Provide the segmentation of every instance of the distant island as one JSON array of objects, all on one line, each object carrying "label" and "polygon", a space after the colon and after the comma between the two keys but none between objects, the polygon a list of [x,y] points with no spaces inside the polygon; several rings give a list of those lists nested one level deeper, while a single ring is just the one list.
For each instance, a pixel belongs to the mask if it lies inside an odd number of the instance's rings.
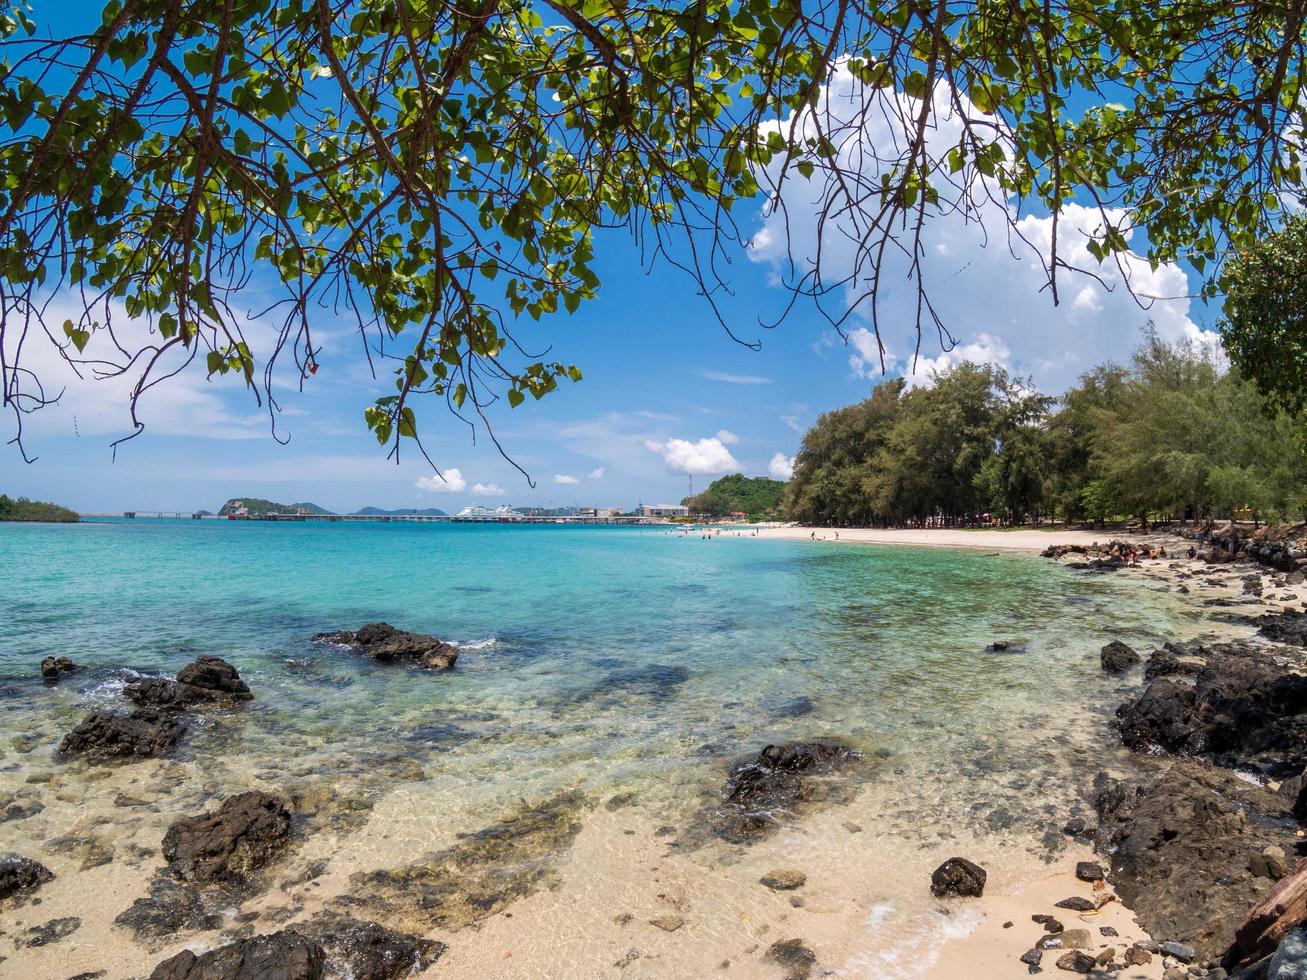
[{"label": "distant island", "polygon": [[37,522],[53,522],[74,523],[80,521],[80,516],[77,512],[57,504],[30,500],[25,497],[12,498],[0,493],[0,521]]},{"label": "distant island", "polygon": [[218,517],[239,516],[243,515],[254,516],[263,516],[273,514],[285,514],[323,516],[335,516],[332,512],[309,502],[285,504],[259,498],[245,497],[247,498],[232,498],[226,501],[218,511]]},{"label": "distant island", "polygon": [[445,511],[433,508],[416,509],[412,508],[389,510],[371,506],[367,506],[354,511],[351,516],[448,516]]},{"label": "distant island", "polygon": [[691,514],[725,517],[740,514],[759,519],[777,519],[780,515],[781,498],[787,486],[787,482],[763,477],[748,477],[738,473],[714,480],[708,488],[699,494],[685,498],[680,502],[689,508]]}]

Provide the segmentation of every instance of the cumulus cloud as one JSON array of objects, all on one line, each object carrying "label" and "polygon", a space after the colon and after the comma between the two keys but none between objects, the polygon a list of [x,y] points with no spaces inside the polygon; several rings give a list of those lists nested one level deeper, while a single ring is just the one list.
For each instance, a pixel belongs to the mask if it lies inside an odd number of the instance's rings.
[{"label": "cumulus cloud", "polygon": [[740,464],[726,447],[720,435],[731,436],[731,441],[739,441],[727,431],[712,438],[703,438],[693,442],[683,439],[672,438],[662,442],[653,440],[645,441],[646,448],[662,456],[670,471],[694,475],[707,475],[741,469]]},{"label": "cumulus cloud", "polygon": [[694,373],[706,379],[730,384],[753,385],[772,384],[772,379],[764,376],[736,374],[701,368],[696,368]]},{"label": "cumulus cloud", "polygon": [[458,493],[466,489],[467,483],[461,472],[458,468],[449,468],[440,473],[433,473],[427,476],[419,477],[415,484],[418,488],[435,493]]},{"label": "cumulus cloud", "polygon": [[768,472],[773,478],[781,480],[789,480],[793,477],[794,457],[785,455],[778,451],[772,457],[768,466]]},{"label": "cumulus cloud", "polygon": [[[1051,215],[1022,215],[988,178],[962,173],[971,178],[966,191],[947,184],[944,172],[933,177],[941,197],[941,212],[928,218],[922,236],[925,284],[938,315],[959,345],[946,353],[928,322],[916,357],[916,287],[908,279],[908,256],[886,259],[877,311],[886,370],[917,378],[966,358],[986,358],[1034,379],[1044,390],[1060,391],[1097,362],[1124,359],[1138,344],[1150,319],[1163,339],[1212,340],[1191,317],[1190,285],[1184,270],[1174,264],[1151,265],[1141,255],[1130,251],[1100,265],[1086,248],[1094,235],[1102,233],[1104,219],[1120,226],[1126,213],[1067,203],[1056,221],[1058,258],[1073,268],[1056,271],[1060,304],[1053,306],[1046,268],[1055,227]],[[850,302],[868,289],[870,271],[853,246],[861,235],[844,216],[819,226],[823,185],[791,175],[776,206],[768,209],[752,242],[751,258],[771,265],[778,282],[791,258],[820,255],[822,282],[848,282],[844,295]],[[814,111],[829,115],[823,130],[843,133],[837,148],[841,165],[872,183],[905,146],[904,119],[917,119],[921,102],[890,90],[871,98],[872,108],[859,116],[866,92],[842,64],[823,91]],[[859,375],[881,375],[881,354],[869,307],[859,306],[847,335],[852,370]],[[950,92],[937,89],[929,139],[931,155],[941,155],[959,142],[964,122],[952,105]],[[985,118],[961,96],[960,105],[974,120]],[[1143,238],[1124,228],[1128,243]],[[800,135],[813,124],[801,121]]]},{"label": "cumulus cloud", "polygon": [[740,440],[738,435],[724,429],[717,432],[716,439],[722,443],[728,445],[738,444]]},{"label": "cumulus cloud", "polygon": [[555,485],[574,485],[580,482],[577,477],[566,474],[557,474],[552,478]]},{"label": "cumulus cloud", "polygon": [[600,466],[592,470],[588,475],[588,479],[595,480],[602,480],[605,476],[605,466]]},{"label": "cumulus cloud", "polygon": [[500,486],[494,483],[485,484],[477,483],[473,487],[473,493],[479,496],[503,496],[505,492]]}]

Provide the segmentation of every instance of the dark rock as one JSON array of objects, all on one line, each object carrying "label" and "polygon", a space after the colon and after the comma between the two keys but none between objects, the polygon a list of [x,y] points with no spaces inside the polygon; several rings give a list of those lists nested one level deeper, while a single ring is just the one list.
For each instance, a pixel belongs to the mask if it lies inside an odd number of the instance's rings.
[{"label": "dark rock", "polygon": [[253,872],[265,864],[289,842],[291,815],[285,800],[261,791],[251,791],[229,798],[216,810],[197,817],[182,818],[170,826],[163,839],[163,854],[172,873],[182,880],[203,883],[218,882],[230,885],[244,885]]},{"label": "dark rock", "polygon": [[1063,832],[1069,836],[1077,836],[1082,834],[1086,831],[1087,827],[1086,821],[1081,817],[1073,817],[1067,821],[1063,828]]},{"label": "dark rock", "polygon": [[1265,615],[1258,619],[1259,634],[1273,641],[1298,646],[1307,646],[1307,612],[1291,611]]},{"label": "dark rock", "polygon": [[83,922],[79,917],[65,917],[51,920],[39,926],[32,927],[27,929],[21,942],[26,947],[39,947],[60,941],[78,930]]},{"label": "dark rock", "polygon": [[321,945],[293,931],[285,931],[243,939],[199,955],[186,950],[158,964],[150,976],[150,980],[319,980],[324,974],[325,952]]},{"label": "dark rock", "polygon": [[1274,955],[1270,958],[1265,975],[1268,980],[1307,980],[1307,927],[1299,927],[1288,933],[1280,943]]},{"label": "dark rock", "polygon": [[1057,968],[1070,972],[1088,974],[1097,967],[1096,958],[1080,950],[1072,950],[1062,955],[1056,962]]},{"label": "dark rock", "polygon": [[1123,784],[1100,775],[1095,781],[1100,821],[1096,844],[1099,854],[1111,854],[1111,877],[1118,895],[1150,934],[1168,936],[1195,949],[1201,960],[1218,960],[1234,939],[1235,929],[1266,889],[1266,880],[1250,872],[1248,856],[1274,844],[1289,850],[1295,839],[1284,798],[1196,760],[1179,760],[1157,778]]},{"label": "dark rock", "polygon": [[45,867],[37,862],[13,853],[0,855],[0,901],[22,892],[28,892],[53,879],[54,875]]},{"label": "dark rock", "polygon": [[1102,647],[1100,655],[1100,660],[1103,671],[1114,673],[1121,673],[1140,663],[1141,659],[1138,653],[1126,644],[1117,640],[1115,640]]},{"label": "dark rock", "polygon": [[1082,861],[1077,863],[1075,872],[1078,879],[1087,882],[1093,882],[1105,879],[1105,872],[1101,865],[1095,862]]},{"label": "dark rock", "polygon": [[769,948],[765,957],[787,969],[786,980],[806,980],[816,962],[816,954],[799,939],[774,942]]},{"label": "dark rock", "polygon": [[1093,911],[1096,907],[1094,902],[1081,896],[1072,896],[1055,903],[1055,907],[1078,912],[1086,912]]},{"label": "dark rock", "polygon": [[931,892],[936,897],[954,896],[977,897],[982,896],[987,877],[986,871],[978,865],[964,858],[954,857],[947,860],[936,869],[931,878]]},{"label": "dark rock", "polygon": [[1137,945],[1128,948],[1124,955],[1124,960],[1127,965],[1132,966],[1141,966],[1151,963],[1153,954]]},{"label": "dark rock", "polygon": [[1032,948],[1021,955],[1019,959],[1023,963],[1033,967],[1038,967],[1041,962],[1043,953],[1041,950]]},{"label": "dark rock", "polygon": [[334,643],[352,647],[381,664],[402,663],[433,670],[447,670],[453,668],[459,655],[458,648],[433,636],[402,631],[384,623],[366,624],[356,632],[342,631],[318,634],[313,637],[314,641]]},{"label": "dark rock", "polygon": [[443,943],[388,929],[374,922],[364,921],[334,912],[323,912],[307,923],[295,926],[296,931],[317,941],[326,951],[326,967],[329,975],[347,976],[357,980],[393,980],[423,971],[435,963],[448,948]]},{"label": "dark rock", "polygon": [[93,761],[154,757],[166,754],[174,748],[186,732],[185,724],[172,715],[152,708],[138,708],[127,715],[108,712],[93,712],[64,737],[59,747],[60,754],[68,755],[81,754]]},{"label": "dark rock", "polygon": [[1103,926],[1098,929],[1100,936],[1110,938],[1119,937],[1119,932],[1114,927],[1108,926]]},{"label": "dark rock", "polygon": [[1203,664],[1181,659],[1183,657],[1203,656],[1202,648],[1168,642],[1161,648],[1152,653],[1145,667],[1145,680],[1151,680],[1158,677],[1181,675],[1193,676],[1201,671]]},{"label": "dark rock", "polygon": [[139,940],[154,940],[171,937],[182,931],[222,927],[222,916],[206,909],[200,892],[192,886],[182,884],[166,876],[159,875],[150,883],[148,896],[134,900],[131,906],[115,918],[115,923],[131,930]]},{"label": "dark rock", "polygon": [[831,743],[814,742],[767,745],[757,756],[735,764],[727,776],[722,805],[716,809],[710,820],[714,834],[734,843],[749,843],[769,835],[778,827],[781,817],[823,802],[843,801],[844,788],[817,778],[836,772],[861,758],[860,754],[844,746]]},{"label": "dark rock", "polygon": [[126,685],[123,692],[127,698],[139,704],[175,710],[206,704],[228,704],[251,699],[253,695],[234,666],[218,657],[202,656],[179,671],[176,680],[154,677],[140,679]]},{"label": "dark rock", "polygon": [[779,869],[768,872],[760,878],[760,883],[775,891],[794,890],[806,884],[806,874],[793,870]]},{"label": "dark rock", "polygon": [[1213,644],[1192,688],[1163,678],[1153,681],[1138,699],[1120,706],[1116,716],[1125,744],[1135,750],[1159,748],[1172,753],[1205,756],[1224,766],[1259,765],[1301,770],[1307,762],[1307,676],[1289,672],[1266,656],[1265,648],[1248,642]]},{"label": "dark rock", "polygon": [[57,682],[63,675],[75,673],[83,668],[66,656],[47,656],[42,661],[40,667],[43,679],[49,682]]}]

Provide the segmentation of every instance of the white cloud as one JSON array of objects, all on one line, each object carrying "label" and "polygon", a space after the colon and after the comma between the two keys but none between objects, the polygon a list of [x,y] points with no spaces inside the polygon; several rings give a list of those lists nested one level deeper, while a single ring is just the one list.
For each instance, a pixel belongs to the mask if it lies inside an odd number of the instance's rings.
[{"label": "white cloud", "polygon": [[[941,198],[940,212],[927,218],[921,243],[930,260],[924,264],[925,284],[938,315],[959,345],[945,353],[929,321],[925,325],[915,372],[913,366],[917,294],[908,274],[911,251],[885,261],[876,313],[887,371],[924,377],[926,371],[974,356],[1002,363],[1049,391],[1062,390],[1099,361],[1124,359],[1138,344],[1149,319],[1163,339],[1213,340],[1191,317],[1189,278],[1177,264],[1163,264],[1154,270],[1142,256],[1130,251],[1100,265],[1088,252],[1090,237],[1102,230],[1104,214],[1078,203],[1064,206],[1057,221],[1057,255],[1073,269],[1057,269],[1059,306],[1053,306],[1045,266],[1051,251],[1054,222],[1051,216],[1019,216],[1014,200],[1006,199],[991,180],[964,171],[953,179],[969,178],[960,190],[942,170],[933,177]],[[866,234],[845,215],[818,226],[825,187],[815,180],[787,179],[779,206],[768,210],[752,243],[751,258],[771,265],[777,282],[792,252],[796,262],[820,254],[823,283],[848,282],[843,296],[850,301],[868,289],[870,268],[853,244]],[[901,155],[905,145],[904,118],[916,120],[922,103],[890,90],[869,97],[842,64],[836,68],[814,111],[827,115],[823,132],[841,134],[836,142],[841,164],[869,184]],[[859,307],[847,336],[852,371],[862,376],[881,374],[881,353],[867,304]],[[931,155],[941,155],[960,141],[963,121],[943,88],[936,91],[928,138]],[[974,119],[987,120],[963,97],[959,104]],[[1105,217],[1116,225],[1126,218],[1123,211],[1110,210]],[[799,127],[801,138],[813,125],[805,120]],[[812,267],[799,264],[798,275]]]},{"label": "white cloud", "polygon": [[[941,351],[936,357],[929,357],[905,358],[900,368],[910,387],[929,383],[933,375],[963,362],[970,362],[978,364],[992,364],[1007,369],[1011,368],[1011,352],[1002,339],[982,332],[973,341],[958,344],[948,351]],[[870,378],[880,377],[879,360],[863,359],[857,354],[850,356],[850,365],[859,376]],[[858,328],[850,334],[850,342],[855,343],[854,334],[871,335],[865,328]]]},{"label": "white cloud", "polygon": [[797,416],[793,415],[786,415],[781,417],[781,422],[794,431],[801,434],[806,431],[804,426]]},{"label": "white cloud", "polygon": [[440,474],[433,473],[427,476],[418,478],[415,484],[418,488],[437,493],[456,493],[464,491],[468,484],[458,468],[447,468]]},{"label": "white cloud", "polygon": [[694,373],[706,379],[726,383],[744,385],[753,385],[772,384],[772,379],[764,376],[734,374],[708,369],[696,368]]},{"label": "white cloud", "polygon": [[574,485],[579,483],[580,481],[574,476],[566,474],[557,474],[552,478],[555,485]]},{"label": "white cloud", "polygon": [[499,485],[492,483],[487,484],[477,483],[472,487],[474,495],[483,496],[502,496],[506,493]]},{"label": "white cloud", "polygon": [[794,457],[788,457],[779,451],[774,454],[769,463],[768,472],[774,478],[781,480],[789,480],[793,477]]},{"label": "white cloud", "polygon": [[604,466],[600,466],[591,471],[588,475],[588,479],[595,480],[600,480],[604,478],[606,470]]},{"label": "white cloud", "polygon": [[716,439],[722,443],[728,445],[738,444],[740,440],[737,435],[727,430],[722,429],[716,435]]},{"label": "white cloud", "polygon": [[662,456],[671,471],[695,475],[707,475],[742,469],[740,465],[723,443],[721,435],[732,435],[723,431],[717,437],[700,439],[695,442],[674,438],[661,442],[653,440],[645,441],[646,448]]}]

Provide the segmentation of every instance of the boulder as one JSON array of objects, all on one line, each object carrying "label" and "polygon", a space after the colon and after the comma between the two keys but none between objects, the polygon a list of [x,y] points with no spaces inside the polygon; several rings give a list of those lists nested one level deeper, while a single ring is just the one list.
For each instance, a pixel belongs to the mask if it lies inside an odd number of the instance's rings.
[{"label": "boulder", "polygon": [[1122,673],[1141,662],[1141,656],[1132,648],[1119,640],[1115,640],[1102,647],[1100,654],[1100,661],[1103,670],[1110,673]]},{"label": "boulder", "polygon": [[460,652],[457,647],[430,635],[401,631],[385,623],[364,624],[358,631],[340,631],[316,634],[312,639],[317,642],[327,642],[348,646],[383,664],[402,663],[433,670],[448,670],[453,668]]},{"label": "boulder", "polygon": [[285,931],[243,939],[198,955],[187,949],[158,964],[148,980],[320,980],[324,975],[325,952],[322,946],[294,931]]},{"label": "boulder", "polygon": [[760,883],[775,891],[793,890],[802,887],[806,882],[806,875],[799,871],[784,869],[779,869],[768,872],[760,878]]},{"label": "boulder", "polygon": [[931,879],[931,892],[936,897],[956,896],[973,897],[982,896],[988,873],[983,868],[967,859],[959,857],[952,857],[939,866],[933,873]]},{"label": "boulder", "polygon": [[765,958],[786,969],[786,980],[806,980],[816,962],[816,954],[798,938],[771,943]]},{"label": "boulder", "polygon": [[778,827],[781,816],[813,804],[836,799],[839,788],[824,783],[818,778],[835,772],[862,758],[855,750],[834,743],[813,742],[768,745],[754,757],[736,763],[729,772],[724,789],[722,805],[712,814],[713,832],[733,843],[749,843],[768,835]]},{"label": "boulder", "polygon": [[13,853],[0,855],[0,901],[16,894],[28,892],[53,879],[55,875],[40,863]]},{"label": "boulder", "polygon": [[182,880],[203,883],[213,882],[237,886],[245,884],[253,872],[265,864],[287,844],[290,836],[291,813],[285,800],[261,791],[251,791],[226,799],[217,810],[195,817],[182,818],[170,826],[163,839],[163,855],[172,873]]},{"label": "boulder", "polygon": [[1307,980],[1307,928],[1299,927],[1285,936],[1268,965],[1266,973],[1267,980]]},{"label": "boulder", "polygon": [[1257,766],[1272,774],[1301,771],[1307,762],[1307,676],[1289,671],[1269,657],[1264,646],[1240,641],[1205,647],[1206,662],[1197,673],[1192,687],[1163,678],[1155,679],[1138,699],[1120,706],[1116,715],[1125,745],[1136,750],[1160,749],[1177,754],[1204,756],[1226,767]]},{"label": "boulder", "polygon": [[173,715],[153,708],[139,708],[126,715],[112,712],[93,712],[64,737],[59,747],[60,754],[69,755],[82,755],[93,761],[154,757],[166,754],[176,746],[187,730],[185,724]]},{"label": "boulder", "polygon": [[446,944],[389,929],[374,922],[361,920],[335,912],[324,912],[313,918],[309,923],[296,925],[295,930],[316,941],[324,948],[331,973],[350,977],[354,980],[397,980],[422,971],[433,965],[446,950]]},{"label": "boulder", "polygon": [[235,667],[218,657],[202,656],[179,671],[176,680],[155,677],[143,678],[126,685],[123,692],[128,699],[143,705],[178,710],[205,704],[228,704],[252,699],[253,695]]},{"label": "boulder", "polygon": [[1101,774],[1094,780],[1100,821],[1095,843],[1099,853],[1110,857],[1110,877],[1118,895],[1148,933],[1191,946],[1202,961],[1216,960],[1228,949],[1246,912],[1265,893],[1267,882],[1250,871],[1248,857],[1272,845],[1290,849],[1295,840],[1284,798],[1197,760],[1180,760],[1156,778],[1120,783]]},{"label": "boulder", "polygon": [[49,682],[58,682],[63,675],[75,673],[83,668],[66,656],[47,656],[42,661],[40,667],[43,679]]},{"label": "boulder", "polygon": [[1289,610],[1280,613],[1264,615],[1258,618],[1259,634],[1273,641],[1307,648],[1307,612]]}]

